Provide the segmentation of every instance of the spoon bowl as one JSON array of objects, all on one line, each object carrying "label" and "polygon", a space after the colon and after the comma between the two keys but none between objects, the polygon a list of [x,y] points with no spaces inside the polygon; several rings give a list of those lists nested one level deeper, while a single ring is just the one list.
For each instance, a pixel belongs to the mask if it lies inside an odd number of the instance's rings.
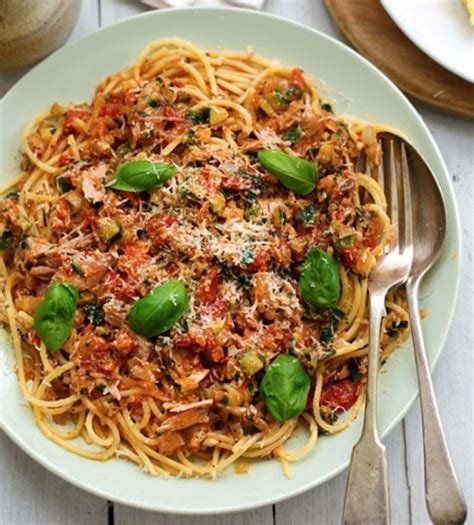
[{"label": "spoon bowl", "polygon": [[440,256],[447,230],[447,216],[445,203],[439,186],[429,166],[418,152],[404,139],[392,133],[380,133],[380,138],[396,141],[404,144],[407,154],[407,162],[410,175],[412,210],[412,219],[413,255],[411,272],[406,284],[407,298],[420,395],[420,400],[422,419],[425,483],[425,499],[428,512],[434,525],[448,524],[455,525],[464,523],[467,513],[467,506],[456,476],[444,435],[437,407],[423,336],[419,307],[419,286],[423,277]]}]

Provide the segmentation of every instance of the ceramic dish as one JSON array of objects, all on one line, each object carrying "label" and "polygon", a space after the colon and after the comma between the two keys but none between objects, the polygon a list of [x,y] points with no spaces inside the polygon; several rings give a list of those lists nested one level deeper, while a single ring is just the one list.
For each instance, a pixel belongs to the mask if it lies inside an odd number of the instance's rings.
[{"label": "ceramic dish", "polygon": [[[311,75],[322,80],[319,88],[335,103],[336,111],[388,124],[401,130],[423,154],[432,167],[444,194],[448,212],[448,234],[443,255],[424,283],[422,306],[430,312],[423,325],[430,361],[433,366],[441,352],[452,316],[459,283],[460,233],[458,214],[450,180],[439,151],[423,121],[402,93],[374,67],[344,45],[307,27],[265,14],[235,9],[158,10],[110,26],[58,51],[25,76],[0,102],[0,184],[16,175],[18,168],[18,151],[22,129],[31,117],[45,110],[54,101],[76,101],[89,100],[97,83],[105,76],[132,62],[140,50],[152,40],[174,36],[184,37],[202,48],[243,50],[250,46],[259,54],[289,65],[300,65]],[[285,477],[278,461],[264,461],[253,465],[248,475],[236,475],[231,469],[217,480],[195,479],[158,479],[144,473],[134,465],[122,460],[113,460],[103,463],[87,460],[67,452],[47,439],[36,426],[30,409],[21,397],[14,372],[11,346],[5,336],[0,343],[0,399],[4,400],[1,415],[2,429],[34,459],[64,479],[99,496],[129,505],[165,512],[196,514],[238,511],[265,505],[291,497],[324,482],[346,468],[361,427],[361,417],[346,431],[330,437],[321,436],[315,449],[306,459],[294,465],[294,477],[290,480]],[[379,422],[382,434],[386,435],[404,416],[417,395],[415,369],[410,346],[398,349],[381,373]]]},{"label": "ceramic dish", "polygon": [[381,0],[382,4],[393,20],[409,39],[434,60],[450,71],[470,82],[474,82],[474,28],[469,21],[469,15],[460,0]]}]

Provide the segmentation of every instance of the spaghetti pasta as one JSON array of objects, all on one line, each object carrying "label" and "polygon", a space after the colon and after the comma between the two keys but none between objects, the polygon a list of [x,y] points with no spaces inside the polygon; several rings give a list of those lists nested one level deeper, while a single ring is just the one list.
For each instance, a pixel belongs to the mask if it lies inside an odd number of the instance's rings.
[{"label": "spaghetti pasta", "polygon": [[[368,124],[336,116],[301,69],[281,67],[251,53],[207,52],[176,38],[151,43],[132,66],[106,78],[97,86],[92,103],[66,106],[54,104],[49,111],[35,118],[25,127],[22,174],[2,189],[0,229],[0,320],[11,333],[20,388],[45,436],[66,449],[89,459],[104,461],[114,456],[132,461],[153,475],[216,476],[238,460],[250,461],[275,456],[290,476],[290,462],[300,460],[315,447],[319,432],[340,432],[356,418],[364,402],[368,346],[367,277],[392,236],[384,192],[375,180],[354,170],[355,162],[363,154],[374,165],[381,161],[375,130]],[[278,354],[293,354],[303,366],[311,385],[305,410],[297,417],[279,422],[259,394],[260,381]],[[190,301],[187,313],[169,330],[147,339],[132,331],[126,321],[132,305],[169,278],[185,282]],[[59,351],[51,352],[35,331],[35,312],[52,283],[68,283],[79,291],[73,329]],[[309,308],[303,301],[297,279],[307,252],[317,248],[337,260],[341,286],[338,304],[325,308]],[[306,160],[320,172],[314,191],[304,197],[289,190],[257,161],[259,151],[275,149]],[[163,184],[141,193],[112,188],[117,168],[127,162],[144,159],[175,166],[176,174]],[[387,299],[380,355],[382,361],[409,335],[404,292],[396,290]],[[302,449],[287,451],[284,447],[300,425],[306,426],[310,437]],[[242,357],[251,351],[254,369],[245,368]]]}]

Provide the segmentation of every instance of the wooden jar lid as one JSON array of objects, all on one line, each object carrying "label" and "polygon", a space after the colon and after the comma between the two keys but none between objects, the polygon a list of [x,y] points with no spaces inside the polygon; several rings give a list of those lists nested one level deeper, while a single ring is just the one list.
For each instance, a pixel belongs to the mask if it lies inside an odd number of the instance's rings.
[{"label": "wooden jar lid", "polygon": [[324,0],[333,19],[344,35],[357,50],[380,69],[408,95],[436,107],[469,119],[474,119],[474,84],[467,81],[446,70],[425,54],[408,39],[392,20],[378,0]]}]

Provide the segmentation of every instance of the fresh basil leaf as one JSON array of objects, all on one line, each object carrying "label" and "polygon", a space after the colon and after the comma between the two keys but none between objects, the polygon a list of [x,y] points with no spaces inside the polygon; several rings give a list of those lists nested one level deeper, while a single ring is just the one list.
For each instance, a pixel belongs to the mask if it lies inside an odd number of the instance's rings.
[{"label": "fresh basil leaf", "polygon": [[312,164],[303,159],[285,153],[279,150],[261,150],[258,154],[258,159],[263,166],[271,173],[279,178],[280,182],[287,188],[297,194],[302,196],[307,195],[314,190],[319,176],[316,167]]},{"label": "fresh basil leaf", "polygon": [[176,280],[171,280],[161,285],[155,287],[153,291],[134,303],[129,313],[128,322],[131,329],[136,333],[145,337],[153,337],[169,330],[182,316],[188,308],[188,295],[184,284]]},{"label": "fresh basil leaf", "polygon": [[67,340],[72,332],[74,320],[78,299],[78,292],[76,288],[70,284],[66,283],[54,283],[48,289],[45,298],[37,307],[34,318],[34,327],[39,337],[45,344],[49,351],[54,352],[59,350]]},{"label": "fresh basil leaf", "polygon": [[309,306],[317,308],[328,308],[336,305],[340,296],[340,278],[338,265],[334,257],[323,251],[318,249],[313,249],[306,255],[300,275],[299,282],[301,293],[304,300]]},{"label": "fresh basil leaf", "polygon": [[175,165],[149,161],[151,160],[135,160],[121,164],[118,168],[115,174],[115,178],[111,186],[114,189],[125,191],[136,192],[145,191],[162,186],[166,181],[175,175],[176,169]]},{"label": "fresh basil leaf", "polygon": [[310,388],[310,379],[302,364],[296,357],[285,354],[280,354],[270,365],[265,373],[260,386],[260,395],[267,408],[275,419],[279,422],[283,422],[294,418],[300,415],[305,409]]}]

